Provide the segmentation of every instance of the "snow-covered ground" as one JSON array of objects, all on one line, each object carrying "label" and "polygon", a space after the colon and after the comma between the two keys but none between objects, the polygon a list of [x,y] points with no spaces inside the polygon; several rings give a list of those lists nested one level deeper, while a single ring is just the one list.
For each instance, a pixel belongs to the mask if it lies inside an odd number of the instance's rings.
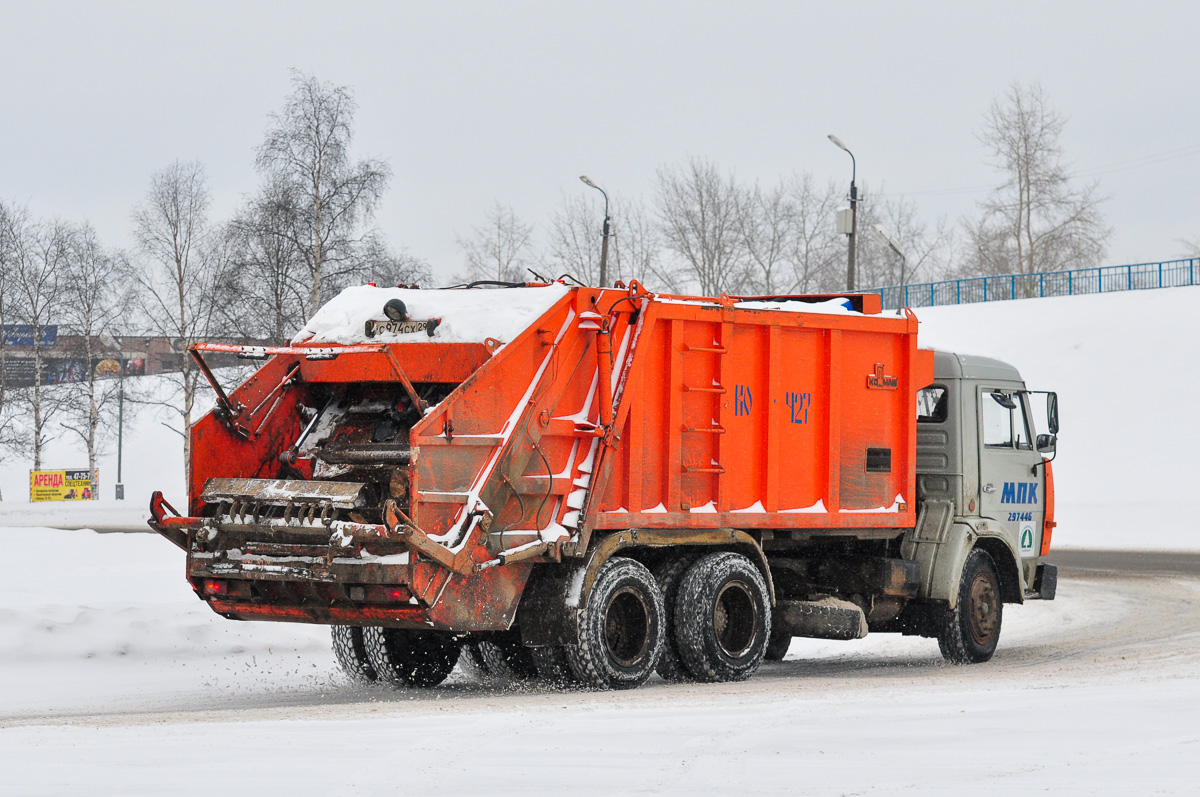
[{"label": "snow-covered ground", "polygon": [[[601,694],[534,687],[510,691],[475,683],[457,671],[443,688],[422,692],[350,685],[337,671],[324,627],[223,621],[197,600],[183,578],[183,554],[153,534],[106,534],[61,528],[139,525],[153,488],[183,503],[181,441],[148,410],[127,427],[124,475],[129,501],[112,501],[115,455],[100,460],[103,501],[43,508],[27,503],[27,461],[0,465],[0,541],[0,794],[420,793],[675,793],[928,794],[1057,792],[1085,794],[1194,793],[1200,717],[1200,580],[1063,576],[1057,601],[1007,608],[999,653],[988,665],[960,668],[944,665],[932,640],[880,635],[852,643],[795,640],[786,661],[767,665],[748,683],[720,685],[650,683],[634,692]],[[1189,313],[1200,289],[1180,289],[921,310],[925,344],[997,356],[1018,365],[1031,387],[1058,390],[1062,403],[1061,453],[1055,463],[1060,497],[1056,546],[1200,549],[1184,510],[1199,422],[1191,407],[1200,337]],[[47,450],[46,465],[77,468],[85,459],[64,437]]]},{"label": "snow-covered ground", "polygon": [[338,674],[323,627],[226,621],[206,610],[182,579],[182,554],[151,535],[28,529],[13,534],[0,565],[0,769],[3,794],[422,793],[662,793],[935,794],[1052,792],[1085,794],[1194,793],[1195,755],[1200,729],[1200,586],[1195,579],[1063,579],[1057,601],[1007,608],[1000,650],[987,666],[954,667],[943,664],[933,640],[878,635],[853,643],[795,640],[786,661],[767,665],[748,683],[674,686],[655,679],[632,693],[590,693],[535,687],[512,691],[476,684],[457,671],[446,686],[425,692],[350,685]]}]

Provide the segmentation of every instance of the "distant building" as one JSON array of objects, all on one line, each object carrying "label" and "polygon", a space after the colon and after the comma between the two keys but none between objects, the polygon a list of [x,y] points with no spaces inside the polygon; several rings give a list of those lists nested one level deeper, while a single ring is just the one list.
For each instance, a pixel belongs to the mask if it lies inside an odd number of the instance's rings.
[{"label": "distant building", "polygon": [[[42,384],[55,384],[84,381],[93,370],[98,378],[115,378],[121,375],[134,376],[179,372],[187,355],[182,340],[158,336],[115,336],[118,347],[105,346],[97,336],[91,339],[92,356],[89,361],[85,336],[59,335],[57,326],[46,326],[41,334]],[[35,364],[32,332],[17,325],[5,325],[2,341],[3,376],[6,387],[26,387],[34,384]],[[207,353],[204,359],[214,368],[235,365],[239,362],[233,354]],[[213,342],[274,346],[275,342],[228,337],[207,339]]]}]

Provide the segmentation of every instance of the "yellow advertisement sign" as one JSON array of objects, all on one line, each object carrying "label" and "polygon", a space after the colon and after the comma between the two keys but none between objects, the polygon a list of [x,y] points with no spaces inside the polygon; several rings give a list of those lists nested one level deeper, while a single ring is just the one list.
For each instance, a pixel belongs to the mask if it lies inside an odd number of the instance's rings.
[{"label": "yellow advertisement sign", "polygon": [[98,479],[98,471],[94,472],[86,469],[78,470],[30,470],[30,501],[48,501],[92,500],[97,491]]}]

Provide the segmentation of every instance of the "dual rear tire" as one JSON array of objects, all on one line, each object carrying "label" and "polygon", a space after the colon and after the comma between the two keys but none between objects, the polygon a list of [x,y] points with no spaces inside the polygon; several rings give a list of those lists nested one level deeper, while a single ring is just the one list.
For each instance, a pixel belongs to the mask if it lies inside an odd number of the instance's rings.
[{"label": "dual rear tire", "polygon": [[525,680],[535,677],[560,685],[576,682],[595,689],[629,689],[642,685],[656,669],[668,680],[737,681],[750,677],[761,663],[771,636],[770,598],[764,577],[749,559],[733,552],[718,552],[699,557],[680,557],[663,562],[653,574],[640,561],[615,556],[602,564],[579,618],[578,643],[544,648],[524,648],[517,642],[464,642],[448,632],[370,627],[333,626],[333,649],[341,667],[352,680],[363,683],[381,681],[403,686],[430,687],[445,681],[465,650],[467,666],[487,679]]},{"label": "dual rear tire", "polygon": [[586,604],[580,613],[578,643],[565,646],[566,661],[574,677],[584,685],[599,689],[632,689],[647,681],[657,664],[664,645],[667,627],[662,592],[650,571],[638,561],[623,557],[613,557],[601,565]]},{"label": "dual rear tire", "polygon": [[713,682],[746,680],[757,670],[763,660],[771,634],[770,598],[765,580],[756,566],[747,557],[731,552],[717,552],[702,557],[687,570],[680,583],[674,605],[674,636],[680,662],[689,676],[698,681]]},{"label": "dual rear tire", "polygon": [[565,647],[567,662],[575,679],[597,689],[631,689],[644,683],[655,669],[665,680],[737,681],[749,678],[761,665],[771,634],[770,597],[764,576],[746,556],[730,552],[717,552],[702,556],[682,556],[662,561],[652,574],[641,562],[616,556],[602,565],[580,619],[579,643]]}]

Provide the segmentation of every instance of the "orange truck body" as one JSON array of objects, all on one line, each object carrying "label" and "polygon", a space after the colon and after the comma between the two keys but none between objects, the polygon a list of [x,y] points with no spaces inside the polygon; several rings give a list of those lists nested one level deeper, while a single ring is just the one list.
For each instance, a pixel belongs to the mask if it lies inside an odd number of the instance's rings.
[{"label": "orange truck body", "polygon": [[[485,631],[510,628],[533,568],[588,556],[608,535],[655,532],[657,541],[723,533],[761,543],[774,537],[892,539],[916,525],[916,391],[933,381],[933,354],[917,347],[917,320],[911,313],[883,315],[876,295],[709,298],[652,294],[634,282],[628,289],[556,288],[562,295],[512,340],[327,343],[307,342],[271,349],[199,344],[194,352],[231,351],[266,362],[192,428],[188,514],[179,517],[156,495],[151,525],[188,552],[188,578],[215,611],[232,618]],[[315,457],[288,456],[330,391],[349,390],[417,407],[431,385],[444,392],[407,431],[406,449],[374,487],[376,497],[340,513],[312,497],[271,504],[267,482],[293,486],[314,482]],[[253,484],[254,500],[214,499],[219,481]],[[852,305],[854,312],[812,312],[832,300]]]}]

